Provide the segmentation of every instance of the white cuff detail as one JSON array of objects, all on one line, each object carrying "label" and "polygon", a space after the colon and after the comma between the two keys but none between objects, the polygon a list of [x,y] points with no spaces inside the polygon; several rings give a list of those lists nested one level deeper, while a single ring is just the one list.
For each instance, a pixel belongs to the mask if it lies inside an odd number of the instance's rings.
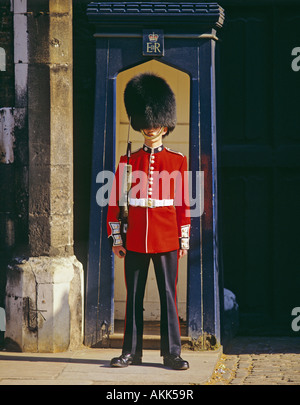
[{"label": "white cuff detail", "polygon": [[186,250],[190,249],[189,248],[189,241],[190,225],[185,225],[181,226],[181,231],[180,244],[180,248]]}]

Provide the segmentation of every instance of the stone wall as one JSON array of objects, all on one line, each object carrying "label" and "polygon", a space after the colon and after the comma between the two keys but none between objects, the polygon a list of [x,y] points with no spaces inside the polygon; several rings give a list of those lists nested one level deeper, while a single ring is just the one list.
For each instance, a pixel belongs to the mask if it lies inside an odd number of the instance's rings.
[{"label": "stone wall", "polygon": [[[20,176],[20,189],[27,194],[27,204],[23,204],[23,211],[27,219],[20,228],[24,243],[16,243],[14,251],[14,258],[8,268],[6,288],[6,310],[7,316],[6,335],[6,345],[12,349],[24,351],[55,352],[81,345],[83,337],[83,267],[73,254],[73,51],[72,0],[13,0],[15,77],[15,105],[16,117],[22,117],[17,137],[15,125],[15,156],[20,168],[25,168],[23,177]],[[18,205],[16,215],[21,211],[22,206]],[[15,194],[20,193],[15,186]]]},{"label": "stone wall", "polygon": [[13,32],[13,14],[9,0],[1,0],[0,5],[0,108],[0,307],[4,307],[5,285],[6,281],[5,272],[11,249],[14,244],[15,237],[14,214],[15,199],[14,188],[10,186],[14,181],[15,168],[13,163],[14,159],[13,154],[14,130],[13,118],[14,94],[14,60],[13,45],[14,41]]}]

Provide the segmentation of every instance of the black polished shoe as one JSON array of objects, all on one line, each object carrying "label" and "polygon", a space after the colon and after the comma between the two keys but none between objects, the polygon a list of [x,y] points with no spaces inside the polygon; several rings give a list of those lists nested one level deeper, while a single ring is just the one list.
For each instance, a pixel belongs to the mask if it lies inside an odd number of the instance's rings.
[{"label": "black polished shoe", "polygon": [[142,363],[142,359],[141,356],[135,355],[131,355],[130,353],[128,354],[123,354],[120,356],[112,359],[110,363],[111,366],[121,368],[126,367],[129,365],[139,365]]},{"label": "black polished shoe", "polygon": [[181,358],[180,356],[170,354],[165,356],[163,362],[165,366],[170,367],[175,370],[187,370],[189,367],[189,363]]}]

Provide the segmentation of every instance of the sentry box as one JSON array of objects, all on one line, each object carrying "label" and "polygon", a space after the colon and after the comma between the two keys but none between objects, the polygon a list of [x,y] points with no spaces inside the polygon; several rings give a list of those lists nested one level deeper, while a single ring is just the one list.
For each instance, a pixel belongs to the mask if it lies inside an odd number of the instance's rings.
[{"label": "sentry box", "polygon": [[[116,316],[123,317],[124,306],[122,292],[118,294],[116,266],[120,265],[114,260],[106,233],[107,204],[99,204],[96,197],[100,186],[99,173],[115,171],[120,155],[125,154],[128,123],[124,110],[122,92],[127,81],[135,74],[145,71],[154,71],[167,79],[176,94],[178,120],[176,129],[166,140],[171,148],[182,152],[188,157],[191,176],[192,201],[195,205],[191,220],[191,245],[187,262],[180,265],[186,268],[179,272],[183,280],[179,280],[179,317],[185,321],[182,333],[191,341],[198,343],[201,348],[207,347],[206,340],[216,347],[220,341],[220,294],[222,290],[218,251],[217,175],[215,93],[215,47],[218,40],[217,33],[224,23],[224,11],[217,3],[93,2],[87,6],[87,17],[95,25],[96,63],[94,134],[89,246],[85,314],[85,344],[89,346],[100,345],[105,334],[113,336]],[[133,147],[142,145],[141,135],[131,132]],[[150,304],[149,316],[145,304],[145,316],[150,319],[154,311]],[[201,207],[196,205],[201,190]],[[197,189],[198,179],[202,178],[202,187]]]}]

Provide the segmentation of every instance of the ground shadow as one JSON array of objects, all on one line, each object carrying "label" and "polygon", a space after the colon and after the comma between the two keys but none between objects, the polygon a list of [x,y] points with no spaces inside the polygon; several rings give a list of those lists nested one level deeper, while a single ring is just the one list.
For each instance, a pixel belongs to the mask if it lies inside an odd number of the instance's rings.
[{"label": "ground shadow", "polygon": [[227,343],[223,348],[223,353],[229,355],[254,354],[268,354],[272,353],[274,354],[287,353],[300,354],[300,336],[294,337],[286,337],[282,336],[278,337],[273,336],[267,337],[269,336],[236,336]]},{"label": "ground shadow", "polygon": [[109,365],[110,361],[111,360],[91,359],[86,359],[59,357],[47,357],[37,356],[39,357],[27,355],[26,356],[12,355],[1,355],[0,353],[0,360],[6,361],[35,362],[58,363],[82,364],[92,364],[97,365],[97,364],[101,366]]}]

